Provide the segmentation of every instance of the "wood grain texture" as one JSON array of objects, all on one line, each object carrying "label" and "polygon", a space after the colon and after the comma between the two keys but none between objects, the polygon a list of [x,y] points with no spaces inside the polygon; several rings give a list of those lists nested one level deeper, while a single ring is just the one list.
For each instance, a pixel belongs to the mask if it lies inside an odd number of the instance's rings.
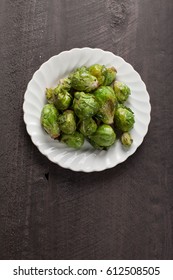
[{"label": "wood grain texture", "polygon": [[[0,259],[173,259],[173,248],[172,244],[173,236],[173,154],[172,150],[173,122],[172,106],[173,102],[172,88],[173,84],[173,28],[173,0],[144,0],[91,0],[87,1],[67,0],[39,0],[22,1],[2,0],[0,4],[0,62],[0,106],[0,126],[1,132],[0,147]],[[148,133],[143,143],[138,149],[136,153],[125,162],[112,169],[97,173],[86,174],[81,172],[76,173],[62,168],[48,161],[35,147],[27,134],[23,120],[22,106],[25,89],[34,72],[45,61],[52,56],[64,50],[83,46],[98,47],[121,56],[134,66],[141,75],[146,84],[150,94],[152,109],[152,118]]]}]

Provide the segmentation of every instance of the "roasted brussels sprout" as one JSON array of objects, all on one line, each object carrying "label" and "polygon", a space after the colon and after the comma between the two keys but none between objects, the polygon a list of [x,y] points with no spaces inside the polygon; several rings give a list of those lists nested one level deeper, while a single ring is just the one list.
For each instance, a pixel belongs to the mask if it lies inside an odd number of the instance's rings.
[{"label": "roasted brussels sprout", "polygon": [[56,108],[60,110],[64,110],[68,108],[70,105],[72,101],[72,97],[70,93],[67,91],[71,89],[70,83],[70,79],[66,78],[67,79],[60,80],[60,81],[59,85],[55,88],[54,89],[50,88],[47,88],[46,91],[46,96],[48,103],[53,103],[56,107]]},{"label": "roasted brussels sprout", "polygon": [[60,135],[60,131],[58,123],[58,114],[59,114],[57,109],[56,108],[53,104],[46,104],[43,108],[41,114],[41,123],[44,129],[51,137],[52,138],[56,138]]},{"label": "roasted brussels sprout", "polygon": [[76,92],[74,95],[73,106],[73,110],[74,108],[75,113],[80,119],[84,119],[89,118],[95,115],[97,112],[99,108],[98,102],[96,100],[95,96],[92,94],[86,94],[83,92]]},{"label": "roasted brussels sprout", "polygon": [[117,71],[116,70],[114,67],[111,67],[106,69],[107,70],[106,75],[105,82],[104,80],[104,85],[107,86],[111,85],[114,80],[115,80]]},{"label": "roasted brussels sprout", "polygon": [[101,124],[97,129],[95,133],[90,136],[89,137],[90,142],[95,148],[100,149],[107,148],[114,144],[114,143],[116,139],[116,135],[113,129],[110,125],[105,124]]},{"label": "roasted brussels sprout", "polygon": [[66,134],[73,134],[75,132],[76,128],[75,116],[73,111],[71,110],[68,110],[64,111],[60,116],[59,114],[58,120],[59,126],[61,131]]},{"label": "roasted brussels sprout", "polygon": [[90,74],[90,73],[87,68],[83,66],[83,67],[77,69],[73,74],[71,78],[71,84],[74,89],[78,91],[90,92],[98,88],[99,84],[99,83],[96,77]]},{"label": "roasted brussels sprout", "polygon": [[95,121],[91,118],[87,118],[87,119],[82,120],[79,125],[79,129],[82,134],[87,137],[88,136],[92,135],[96,130],[97,129],[97,125]]},{"label": "roasted brussels sprout", "polygon": [[84,136],[79,132],[76,131],[72,134],[62,134],[61,141],[61,142],[66,144],[70,147],[75,148],[81,148],[81,147],[84,143]]},{"label": "roasted brussels sprout", "polygon": [[132,145],[133,141],[133,138],[132,140],[131,136],[129,132],[124,132],[121,136],[121,143],[124,145],[122,146],[129,147]]},{"label": "roasted brussels sprout", "polygon": [[115,81],[113,85],[113,87],[117,100],[122,103],[125,102],[131,93],[130,88],[124,83],[119,81]]},{"label": "roasted brussels sprout", "polygon": [[118,106],[115,113],[115,126],[120,130],[124,132],[126,132],[130,131],[133,127],[134,123],[135,123],[134,114],[131,109],[124,106]]},{"label": "roasted brussels sprout", "polygon": [[46,88],[46,98],[48,102],[49,103],[53,103],[54,101],[54,89],[52,88]]},{"label": "roasted brussels sprout", "polygon": [[99,104],[99,109],[97,113],[97,116],[103,123],[108,124],[112,124],[113,122],[115,110],[116,100],[115,94],[113,90],[110,86],[100,86],[94,93],[94,95]]},{"label": "roasted brussels sprout", "polygon": [[71,94],[60,85],[58,85],[54,90],[54,99],[53,103],[55,104],[56,108],[60,110],[64,110],[68,109],[72,102],[72,98],[73,99]]},{"label": "roasted brussels sprout", "polygon": [[68,76],[67,78],[60,79],[59,81],[59,85],[61,85],[61,89],[63,89],[69,91],[70,91],[71,87],[71,80]]},{"label": "roasted brussels sprout", "polygon": [[96,77],[99,83],[99,85],[103,85],[105,81],[105,79],[107,75],[107,70],[105,66],[103,65],[97,64],[95,64],[89,67],[89,71],[91,74],[92,75]]}]

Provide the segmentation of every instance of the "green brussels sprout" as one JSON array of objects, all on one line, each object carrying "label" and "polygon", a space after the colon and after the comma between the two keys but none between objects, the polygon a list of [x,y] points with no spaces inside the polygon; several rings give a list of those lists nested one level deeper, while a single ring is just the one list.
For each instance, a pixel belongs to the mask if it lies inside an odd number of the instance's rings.
[{"label": "green brussels sprout", "polygon": [[79,132],[76,131],[72,134],[62,134],[61,141],[61,142],[66,144],[70,147],[75,148],[81,148],[81,147],[84,143],[84,136]]},{"label": "green brussels sprout", "polygon": [[119,81],[115,81],[113,85],[113,87],[117,100],[122,103],[126,101],[131,93],[130,88],[124,83]]},{"label": "green brussels sprout", "polygon": [[74,89],[78,91],[90,92],[98,88],[99,84],[99,83],[96,77],[90,74],[90,73],[86,67],[84,66],[82,67],[77,69],[73,74],[71,78],[71,84]]},{"label": "green brussels sprout", "polygon": [[99,85],[103,85],[106,77],[107,75],[107,70],[105,66],[103,65],[97,64],[93,64],[95,65],[90,66],[88,70],[89,70],[90,74],[96,77],[99,83]]},{"label": "green brussels sprout", "polygon": [[75,132],[76,128],[75,116],[73,111],[71,110],[68,110],[64,111],[60,116],[59,114],[58,120],[59,126],[61,131],[66,134],[73,134]]},{"label": "green brussels sprout", "polygon": [[80,132],[85,136],[89,136],[93,134],[96,130],[97,129],[97,125],[95,121],[91,118],[87,118],[89,119],[85,119],[80,122],[79,127]]},{"label": "green brussels sprout", "polygon": [[121,136],[121,143],[124,145],[122,146],[129,147],[132,145],[133,142],[133,138],[132,140],[130,133],[126,132],[124,132]]},{"label": "green brussels sprout", "polygon": [[53,103],[54,101],[54,89],[50,88],[46,88],[46,98],[48,102],[49,103]]},{"label": "green brussels sprout", "polygon": [[60,129],[58,123],[58,115],[59,115],[58,111],[54,105],[52,104],[46,104],[43,108],[41,114],[41,118],[40,120],[42,125],[44,129],[51,137],[52,138],[57,138],[60,134]]},{"label": "green brussels sprout", "polygon": [[117,71],[114,67],[111,67],[106,69],[107,70],[106,75],[105,82],[104,80],[104,85],[107,86],[111,85],[114,80],[115,80]]},{"label": "green brussels sprout", "polygon": [[115,143],[116,137],[116,135],[113,129],[110,125],[105,124],[101,124],[97,129],[95,133],[90,136],[89,137],[90,142],[95,148],[100,149],[107,148],[111,146]]},{"label": "green brussels sprout", "polygon": [[74,94],[73,107],[74,111],[77,116],[81,119],[89,118],[95,115],[97,112],[99,108],[99,104],[98,103],[96,100],[95,96],[92,94],[86,94],[83,92],[77,92]]},{"label": "green brussels sprout", "polygon": [[59,85],[61,85],[61,89],[63,89],[69,91],[70,91],[71,87],[71,80],[68,76],[67,78],[60,79],[59,81]]},{"label": "green brussels sprout", "polygon": [[55,104],[56,108],[60,110],[64,110],[68,109],[72,102],[72,98],[73,99],[71,94],[60,85],[58,85],[54,90],[54,101],[53,103]]},{"label": "green brussels sprout", "polygon": [[115,126],[120,130],[124,132],[127,132],[132,129],[135,122],[134,115],[133,111],[131,109],[124,106],[118,106],[115,113]]},{"label": "green brussels sprout", "polygon": [[112,124],[113,122],[115,110],[116,100],[115,94],[113,90],[110,86],[100,86],[94,93],[94,95],[99,104],[99,109],[96,116],[104,123],[107,124]]},{"label": "green brussels sprout", "polygon": [[71,104],[72,100],[72,96],[65,88],[65,87],[67,88],[68,86],[64,84],[59,84],[56,88],[52,89],[53,88],[47,88],[46,91],[46,96],[48,103],[53,103],[59,111],[60,110],[66,110]]}]

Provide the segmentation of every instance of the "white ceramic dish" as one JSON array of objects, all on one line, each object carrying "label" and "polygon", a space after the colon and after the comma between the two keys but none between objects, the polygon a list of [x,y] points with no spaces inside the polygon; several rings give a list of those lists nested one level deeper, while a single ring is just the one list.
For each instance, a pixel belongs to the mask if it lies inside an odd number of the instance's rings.
[{"label": "white ceramic dish", "polygon": [[[31,137],[33,143],[37,146],[41,153],[48,157],[48,159],[64,168],[68,168],[74,171],[82,171],[87,172],[100,171],[111,168],[124,161],[131,155],[132,155],[141,144],[148,130],[148,126],[150,121],[150,113],[151,109],[148,91],[147,93],[146,87],[140,76],[129,63],[125,62],[121,57],[117,56],[110,52],[99,49],[84,48],[80,49],[76,48],[71,50],[62,52],[58,55],[52,57],[39,68],[34,74],[27,87],[24,98],[23,111],[24,109],[24,120],[26,124],[27,131]],[[79,151],[68,147],[64,144],[52,139],[45,133],[40,124],[40,117],[41,111],[45,103],[46,103],[45,92],[46,87],[51,87],[56,86],[59,79],[66,76],[76,68],[84,65],[89,66],[95,63],[98,63],[107,66],[114,66],[117,70],[117,79],[126,83],[131,88],[131,94],[126,104],[134,111],[135,117],[135,123],[134,127],[131,131],[133,142],[132,146],[128,149],[124,149],[118,140],[109,150],[95,150],[87,141]]]}]

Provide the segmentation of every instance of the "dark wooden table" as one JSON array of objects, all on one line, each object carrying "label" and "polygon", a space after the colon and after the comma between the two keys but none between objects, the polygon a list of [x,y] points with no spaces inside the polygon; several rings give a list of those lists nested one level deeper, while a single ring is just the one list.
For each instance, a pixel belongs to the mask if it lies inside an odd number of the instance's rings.
[{"label": "dark wooden table", "polygon": [[[173,39],[173,0],[91,0],[87,1],[71,0],[28,0],[0,0],[0,134],[0,255],[0,259],[173,259],[173,147]],[[22,107],[24,94],[27,84],[40,65],[52,56],[68,49],[85,46],[102,48],[121,56],[133,66],[139,72],[147,86],[150,95],[152,108],[151,119],[148,133],[143,143],[132,157],[123,163],[109,170],[87,174],[64,169],[52,163],[38,151],[31,141],[24,124]]]}]

